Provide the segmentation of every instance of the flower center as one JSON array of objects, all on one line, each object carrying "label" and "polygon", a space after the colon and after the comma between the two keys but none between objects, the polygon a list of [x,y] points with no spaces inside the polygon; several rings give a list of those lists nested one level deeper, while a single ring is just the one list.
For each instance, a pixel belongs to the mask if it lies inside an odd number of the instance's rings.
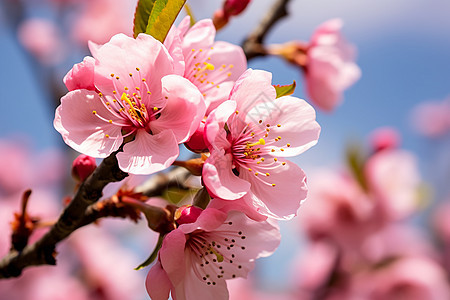
[{"label": "flower center", "polygon": [[[114,89],[110,94],[105,95],[100,91],[98,94],[102,103],[116,118],[114,121],[98,114],[97,111],[92,111],[95,116],[104,121],[121,127],[125,137],[132,134],[138,129],[148,129],[148,125],[151,120],[157,119],[163,108],[154,107],[149,109],[145,104],[150,103],[151,92],[145,78],[141,76],[140,70],[137,66],[134,73],[129,73],[130,78],[125,80],[114,74],[110,74]],[[118,137],[110,137],[107,133],[104,138],[120,138]],[[132,84],[130,87],[126,84]]]}]

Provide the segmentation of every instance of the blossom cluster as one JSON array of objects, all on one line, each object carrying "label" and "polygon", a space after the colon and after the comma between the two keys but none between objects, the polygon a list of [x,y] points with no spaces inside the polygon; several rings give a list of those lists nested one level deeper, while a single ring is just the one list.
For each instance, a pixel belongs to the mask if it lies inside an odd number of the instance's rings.
[{"label": "blossom cluster", "polygon": [[301,168],[286,159],[302,153],[317,143],[321,128],[315,120],[315,111],[306,101],[292,96],[278,96],[269,71],[247,69],[245,55],[240,47],[225,42],[215,41],[215,29],[211,20],[201,20],[191,27],[188,16],[176,27],[172,27],[163,44],[147,34],[140,34],[134,39],[122,34],[115,35],[105,45],[88,44],[92,55],[73,67],[63,80],[69,91],[63,98],[55,113],[54,126],[68,145],[83,154],[102,159],[115,152],[120,169],[130,174],[149,175],[171,167],[179,155],[179,145],[183,143],[195,153],[205,153],[201,166],[202,183],[212,199],[206,209],[190,206],[180,207],[175,215],[177,227],[165,236],[157,261],[148,274],[146,286],[152,299],[167,299],[170,292],[175,299],[194,299],[228,298],[226,280],[245,276],[253,267],[255,259],[270,255],[279,244],[280,236],[275,220],[288,220],[295,216],[307,193],[306,177]]}]

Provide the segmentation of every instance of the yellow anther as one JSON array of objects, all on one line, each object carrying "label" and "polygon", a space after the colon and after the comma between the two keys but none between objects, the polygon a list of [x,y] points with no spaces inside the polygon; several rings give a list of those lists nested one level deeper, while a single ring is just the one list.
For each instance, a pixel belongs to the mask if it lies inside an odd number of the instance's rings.
[{"label": "yellow anther", "polygon": [[270,127],[270,124],[266,124],[266,127]]},{"label": "yellow anther", "polygon": [[140,89],[139,87],[135,87],[135,88],[138,92]]},{"label": "yellow anther", "polygon": [[153,111],[157,111],[159,109],[157,107],[153,107]]},{"label": "yellow anther", "polygon": [[250,168],[247,169],[250,171],[252,171],[252,169]]},{"label": "yellow anther", "polygon": [[129,73],[129,76],[132,77],[134,75],[131,73]]},{"label": "yellow anther", "polygon": [[277,161],[279,160],[276,158],[274,158],[275,163]]},{"label": "yellow anther", "polygon": [[258,176],[258,172],[255,172],[254,175],[257,176]]},{"label": "yellow anther", "polygon": [[220,88],[219,84],[218,86],[217,84],[216,88]]},{"label": "yellow anther", "polygon": [[199,49],[199,52],[202,52],[203,50],[204,49]]},{"label": "yellow anther", "polygon": [[119,76],[116,76],[116,79],[119,80],[120,79]]},{"label": "yellow anther", "polygon": [[286,162],[282,162],[283,167],[285,164],[286,166]]},{"label": "yellow anther", "polygon": [[110,102],[108,102],[104,103],[108,106],[110,105]]},{"label": "yellow anther", "polygon": [[236,110],[235,113],[238,114],[239,112],[240,111]]},{"label": "yellow anther", "polygon": [[129,104],[130,108],[129,112],[131,112],[135,114],[136,116],[138,115],[136,111],[133,106],[132,102],[131,101],[128,97],[126,93],[123,93],[121,97],[121,100],[127,102],[125,103]]},{"label": "yellow anther", "polygon": [[114,89],[113,92],[113,94],[116,94],[117,93]]},{"label": "yellow anther", "polygon": [[223,63],[222,68],[225,68],[227,66],[224,64]]},{"label": "yellow anther", "polygon": [[142,82],[145,82],[147,80],[144,78],[142,78]]},{"label": "yellow anther", "polygon": [[231,72],[228,72],[227,75],[229,78],[231,76]]},{"label": "yellow anther", "polygon": [[124,87],[125,90],[128,90],[128,87]]},{"label": "yellow anther", "polygon": [[264,174],[267,176],[270,176],[270,174],[268,173]]},{"label": "yellow anther", "polygon": [[108,121],[111,125],[113,121],[111,120]]},{"label": "yellow anther", "polygon": [[195,49],[190,50],[193,52],[195,52]]},{"label": "yellow anther", "polygon": [[272,187],[275,187],[277,185],[273,184],[272,183]]},{"label": "yellow anther", "polygon": [[140,68],[136,67],[136,71],[140,71]]},{"label": "yellow anther", "polygon": [[147,91],[147,94],[151,94],[151,92],[149,91]]},{"label": "yellow anther", "polygon": [[263,157],[262,156],[261,161],[263,161],[264,163],[265,158]]},{"label": "yellow anther", "polygon": [[257,121],[261,124],[262,122],[262,120]]},{"label": "yellow anther", "polygon": [[229,68],[233,68],[235,66],[231,64],[230,63]]},{"label": "yellow anther", "polygon": [[109,138],[109,135],[107,134],[105,134],[105,138]]},{"label": "yellow anther", "polygon": [[98,93],[99,97],[102,97],[104,95],[100,92]]},{"label": "yellow anther", "polygon": [[287,143],[287,147],[290,147],[292,145],[289,143]]},{"label": "yellow anther", "polygon": [[277,127],[281,127],[281,124],[277,124]]},{"label": "yellow anther", "polygon": [[114,77],[114,74],[112,73],[109,75],[112,77]]},{"label": "yellow anther", "polygon": [[93,113],[94,115],[98,113],[94,110],[92,113]]},{"label": "yellow anther", "polygon": [[207,70],[209,70],[213,71],[215,68],[213,64],[204,62],[204,64]]},{"label": "yellow anther", "polygon": [[275,149],[271,149],[271,152],[275,152]]},{"label": "yellow anther", "polygon": [[284,149],[282,148],[279,149],[282,151],[284,151]]},{"label": "yellow anther", "polygon": [[248,147],[252,147],[256,145],[265,145],[265,140],[262,138],[261,137],[258,141],[258,142],[253,143],[249,144],[247,144]]},{"label": "yellow anther", "polygon": [[260,164],[261,162],[262,161],[258,161],[257,164]]}]

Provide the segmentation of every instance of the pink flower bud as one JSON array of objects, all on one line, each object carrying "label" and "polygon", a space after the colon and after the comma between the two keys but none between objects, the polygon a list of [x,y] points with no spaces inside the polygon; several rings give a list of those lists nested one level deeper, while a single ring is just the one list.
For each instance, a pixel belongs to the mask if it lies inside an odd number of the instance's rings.
[{"label": "pink flower bud", "polygon": [[240,14],[247,6],[250,2],[250,0],[227,0],[224,2],[223,9],[226,17],[233,15],[234,16]]},{"label": "pink flower bud", "polygon": [[214,12],[213,18],[212,20],[215,28],[218,30],[222,28],[228,24],[229,18],[225,13],[223,9],[219,9]]},{"label": "pink flower bud", "polygon": [[371,134],[370,139],[370,143],[372,148],[374,152],[378,152],[387,149],[393,149],[398,148],[398,147],[400,143],[400,138],[399,134],[395,129],[387,127],[382,128],[378,129]]},{"label": "pink flower bud", "polygon": [[190,223],[194,223],[203,211],[202,209],[191,205],[186,205],[177,209],[175,213],[175,218],[176,222],[180,225]]},{"label": "pink flower bud", "polygon": [[73,161],[72,168],[72,176],[77,180],[81,182],[85,180],[89,175],[93,173],[97,166],[96,163],[95,158],[82,154],[81,154]]},{"label": "pink flower bud", "polygon": [[196,153],[200,153],[206,151],[208,148],[209,142],[208,144],[204,136],[205,120],[202,120],[198,128],[191,137],[185,144],[186,147],[190,150]]}]

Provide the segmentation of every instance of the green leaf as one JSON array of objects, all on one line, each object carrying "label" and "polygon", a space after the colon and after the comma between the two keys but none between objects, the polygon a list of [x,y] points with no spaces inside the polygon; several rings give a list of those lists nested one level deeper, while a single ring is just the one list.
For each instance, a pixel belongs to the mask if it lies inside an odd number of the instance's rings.
[{"label": "green leaf", "polygon": [[163,42],[167,34],[186,1],[187,0],[156,0],[151,11],[150,16],[148,20],[148,24],[145,32],[155,38],[161,42]]},{"label": "green leaf", "polygon": [[292,84],[288,85],[282,85],[284,86],[278,85],[274,85],[276,92],[276,98],[293,94],[295,90],[296,86],[296,84],[295,79]]},{"label": "green leaf", "polygon": [[136,266],[135,270],[139,270],[149,265],[155,260],[160,249],[162,245],[163,240],[165,235],[159,235],[159,237],[156,245],[154,250],[151,254],[147,259],[147,260],[142,263],[137,267]]},{"label": "green leaf", "polygon": [[139,0],[137,4],[136,11],[135,10],[134,24],[133,31],[135,39],[137,37],[139,33],[143,33],[146,32],[147,26],[148,26],[149,18],[156,0]]},{"label": "green leaf", "polygon": [[190,4],[189,6],[187,2],[184,6],[185,11],[186,13],[190,18],[190,26],[192,26],[196,23],[196,19],[190,6]]}]

